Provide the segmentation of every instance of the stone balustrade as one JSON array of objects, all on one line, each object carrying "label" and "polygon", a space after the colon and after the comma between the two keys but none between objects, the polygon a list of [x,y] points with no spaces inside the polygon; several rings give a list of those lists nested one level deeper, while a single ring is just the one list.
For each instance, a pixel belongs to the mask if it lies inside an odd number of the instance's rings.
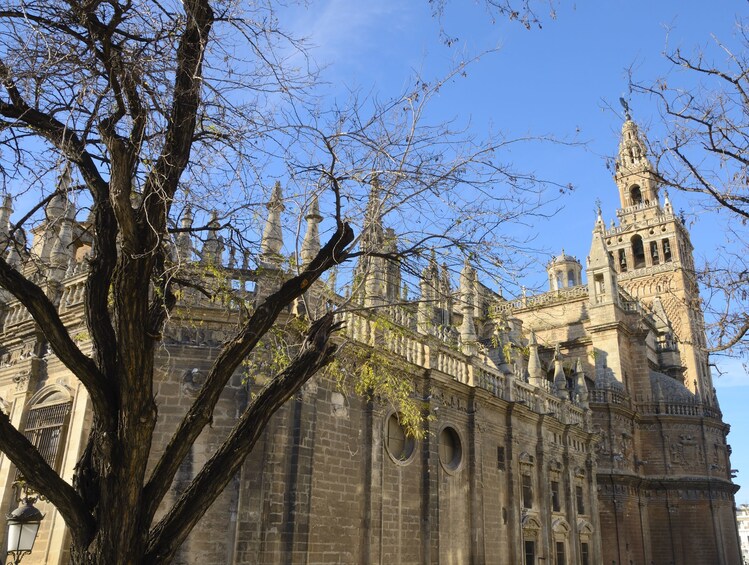
[{"label": "stone balustrade", "polygon": [[531,308],[588,297],[588,289],[587,285],[579,285],[577,286],[547,292],[537,295],[518,298],[492,306],[490,313],[491,317],[498,317],[516,310]]}]

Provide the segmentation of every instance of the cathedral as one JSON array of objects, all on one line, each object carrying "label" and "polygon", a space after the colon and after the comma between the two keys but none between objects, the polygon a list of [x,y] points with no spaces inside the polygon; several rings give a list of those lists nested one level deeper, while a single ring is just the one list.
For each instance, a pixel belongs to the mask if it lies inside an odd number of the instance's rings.
[{"label": "cathedral", "polygon": [[[476,269],[466,261],[457,286],[433,259],[421,275],[419,297],[404,298],[399,265],[365,254],[355,269],[356,290],[344,298],[319,281],[286,316],[314,315],[349,301],[362,307],[341,309],[343,355],[376,350],[413,388],[412,397],[426,417],[422,437],[411,437],[399,411],[377,397],[351,393],[329,374],[316,375],[272,418],[251,455],[181,548],[176,563],[279,564],[734,565],[741,562],[727,432],[712,383],[689,234],[659,185],[637,125],[627,116],[622,128],[614,179],[621,202],[615,220],[607,228],[600,211],[593,225],[589,255],[582,261],[563,252],[548,263],[548,291],[507,300],[480,282]],[[0,289],[0,406],[66,480],[71,480],[91,423],[90,398],[53,353],[20,303]],[[157,454],[200,389],[207,368],[242,313],[230,304],[207,300],[189,295],[190,308],[169,321],[158,354],[155,390],[160,418],[154,439]],[[87,335],[82,307],[87,270],[85,233],[68,203],[53,198],[46,209],[48,225],[30,234],[30,259],[10,255],[7,260],[25,273],[48,264],[48,288],[73,339],[86,351]],[[238,268],[213,234],[198,251],[186,231],[174,242],[181,252],[217,264],[249,302],[283,281],[281,213],[284,198],[278,185],[269,204],[262,244],[263,269]],[[261,383],[238,373],[225,389],[209,428],[200,436],[176,477],[167,501],[174,501],[220,442]],[[39,502],[45,516],[35,548],[24,564],[67,564],[69,536],[62,518],[49,503]],[[360,246],[364,249],[398,245],[376,214],[377,190],[373,189]],[[18,505],[17,472],[7,456],[0,454],[0,494],[6,514]],[[318,251],[320,212],[314,204],[307,213],[302,260]],[[8,229],[12,203],[7,199],[0,210],[0,234]]]}]

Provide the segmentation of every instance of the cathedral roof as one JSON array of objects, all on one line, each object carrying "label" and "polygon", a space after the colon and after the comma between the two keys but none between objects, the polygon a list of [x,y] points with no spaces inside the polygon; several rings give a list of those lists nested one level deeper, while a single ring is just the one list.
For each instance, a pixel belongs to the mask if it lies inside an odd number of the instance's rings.
[{"label": "cathedral roof", "polygon": [[596,389],[606,389],[615,390],[623,392],[625,389],[624,384],[617,380],[612,370],[608,367],[604,367],[597,371],[595,386]]},{"label": "cathedral roof", "polygon": [[696,400],[694,394],[690,391],[681,383],[665,374],[651,370],[650,375],[651,389],[654,398],[667,402],[690,403]]}]

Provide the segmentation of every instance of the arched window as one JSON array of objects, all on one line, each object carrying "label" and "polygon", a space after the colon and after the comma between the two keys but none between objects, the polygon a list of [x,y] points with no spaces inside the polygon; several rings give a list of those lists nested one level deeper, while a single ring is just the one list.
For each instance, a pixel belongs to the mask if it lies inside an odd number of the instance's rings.
[{"label": "arched window", "polygon": [[576,285],[575,276],[575,272],[571,269],[569,269],[567,274],[568,278],[568,287],[572,287]]},{"label": "arched window", "polygon": [[635,269],[645,267],[645,255],[643,242],[642,237],[636,234],[631,239],[634,267]]},{"label": "arched window", "polygon": [[651,241],[650,244],[650,248],[651,254],[652,264],[655,265],[659,264],[660,260],[659,256],[658,247],[657,241]]},{"label": "arched window", "polygon": [[642,195],[640,187],[637,185],[633,185],[630,189],[630,195],[631,205],[637,205],[642,203]]},{"label": "arched window", "polygon": [[662,242],[664,262],[668,262],[672,260],[672,256],[671,247],[669,239],[663,239]]},{"label": "arched window", "polygon": [[67,391],[62,386],[55,386],[42,390],[33,397],[29,404],[31,406],[27,414],[24,429],[24,435],[37,449],[45,460],[53,469],[58,470],[63,450],[61,448],[64,444],[72,401]]}]

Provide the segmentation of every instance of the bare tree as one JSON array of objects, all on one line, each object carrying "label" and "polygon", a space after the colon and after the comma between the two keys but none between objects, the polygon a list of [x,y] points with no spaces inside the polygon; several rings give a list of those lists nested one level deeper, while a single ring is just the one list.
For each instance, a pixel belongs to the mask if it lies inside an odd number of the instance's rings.
[{"label": "bare tree", "polygon": [[749,325],[748,301],[749,266],[747,259],[749,244],[745,228],[749,217],[749,157],[749,39],[745,22],[737,22],[736,41],[730,46],[715,38],[705,49],[691,54],[685,54],[679,49],[665,55],[672,66],[672,72],[652,83],[632,82],[634,92],[649,95],[658,101],[666,134],[651,144],[662,182],[668,187],[687,193],[696,211],[716,213],[726,226],[724,242],[706,257],[697,274],[708,294],[706,299],[707,329],[713,351],[730,351],[743,354],[747,352]]},{"label": "bare tree", "polygon": [[[423,109],[445,82],[418,82],[404,94],[385,102],[354,97],[345,107],[328,107],[314,93],[315,77],[301,44],[281,31],[271,2],[240,7],[231,3],[187,0],[178,3],[23,0],[0,8],[0,164],[4,192],[15,199],[15,220],[0,235],[0,284],[3,304],[21,304],[33,319],[51,351],[84,386],[91,399],[94,421],[72,485],[64,481],[0,412],[0,449],[13,461],[29,485],[56,506],[70,530],[75,563],[167,563],[249,453],[272,414],[319,369],[331,361],[337,348],[330,339],[338,327],[331,312],[311,323],[301,346],[249,405],[230,434],[173,506],[155,519],[184,456],[207,425],[224,386],[288,307],[327,271],[363,255],[409,264],[415,275],[429,260],[427,250],[461,249],[463,256],[479,253],[499,270],[508,268],[514,254],[498,228],[535,210],[541,202],[537,178],[512,172],[500,162],[503,146],[523,141],[500,138],[477,140],[452,123],[430,124]],[[196,254],[184,237],[195,234],[205,240],[200,263],[222,263],[227,245],[243,256],[242,272],[255,274],[280,252],[278,233],[261,235],[266,202],[280,218],[285,203],[304,215],[316,201],[327,219],[322,225],[325,241],[262,296],[258,295],[248,308],[234,336],[222,345],[193,404],[162,451],[150,452],[160,409],[154,397],[155,354],[171,315],[184,308],[187,291],[233,294],[215,273],[196,267]],[[89,249],[84,302],[88,346],[83,349],[59,312],[59,281],[64,277],[74,248]],[[360,246],[354,228],[377,201],[374,213],[397,233],[397,244],[382,248]],[[29,249],[25,233],[57,221],[55,240]],[[288,186],[283,202],[271,195],[274,176]]]}]

